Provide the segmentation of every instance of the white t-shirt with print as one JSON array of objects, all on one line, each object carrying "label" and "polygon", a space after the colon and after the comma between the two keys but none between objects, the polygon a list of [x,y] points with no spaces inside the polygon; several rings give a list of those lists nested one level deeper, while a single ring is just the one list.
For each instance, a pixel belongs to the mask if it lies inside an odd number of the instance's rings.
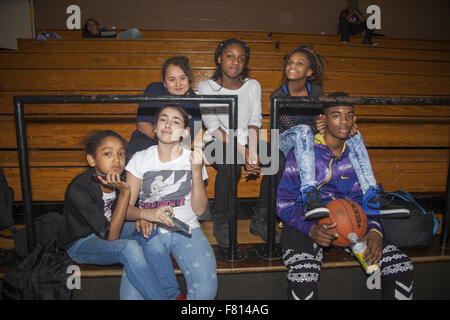
[{"label": "white t-shirt with print", "polygon": [[[197,216],[191,206],[191,199],[192,177],[190,157],[191,151],[183,148],[182,155],[172,161],[166,162],[161,162],[158,155],[157,144],[145,150],[136,153],[128,163],[125,169],[136,177],[142,180],[139,198],[139,207],[145,209],[152,209],[163,206],[171,205],[175,217],[186,223],[192,228],[200,227]],[[205,166],[203,164],[202,173],[203,181],[208,178]],[[168,232],[172,229],[161,224],[161,232]]]}]

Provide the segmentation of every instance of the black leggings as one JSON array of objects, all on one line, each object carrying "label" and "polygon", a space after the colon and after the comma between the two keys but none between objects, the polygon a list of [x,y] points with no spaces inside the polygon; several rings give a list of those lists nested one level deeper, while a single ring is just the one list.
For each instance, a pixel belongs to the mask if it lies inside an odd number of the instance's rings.
[{"label": "black leggings", "polygon": [[[228,212],[228,202],[231,185],[230,176],[231,178],[231,165],[214,163],[214,159],[209,159],[208,154],[205,154],[207,159],[211,164],[212,167],[217,170],[214,191],[215,189],[215,195],[214,206],[215,210],[214,215],[214,220],[224,221],[227,220]],[[269,191],[269,183],[270,175],[263,175],[260,187],[260,193],[257,205],[258,208],[267,208],[270,189]],[[279,166],[276,175],[276,185],[281,180],[285,164],[285,157],[282,151],[279,149],[278,158]],[[238,182],[241,174],[242,165],[238,165],[235,174],[236,178],[236,182]],[[223,146],[222,144],[215,141],[211,141],[206,144],[205,149],[213,143],[216,144],[214,150]],[[260,143],[265,143],[267,150],[271,146],[266,142],[260,141]],[[265,165],[261,165],[262,168],[270,166],[270,163]],[[215,157],[215,152],[212,152],[210,156]],[[240,159],[240,163],[242,163],[242,159]]]},{"label": "black leggings", "polygon": [[365,22],[358,24],[351,24],[343,17],[341,17],[339,21],[339,32],[341,35],[341,41],[349,41],[351,33],[352,34],[358,34],[363,32],[364,30],[364,41],[370,42],[372,38],[373,34],[373,30],[368,29],[366,23],[367,22]]},{"label": "black leggings", "polygon": [[[281,244],[283,251],[283,259],[284,263],[288,269],[288,299],[293,300],[318,299],[318,283],[322,266],[323,254],[323,248],[318,245],[307,235],[290,226],[284,225],[281,237]],[[396,247],[383,238],[382,249],[382,257],[379,263],[379,267],[381,272],[381,282],[382,298],[390,300],[397,299],[412,299],[413,289],[413,266],[409,258]]]}]

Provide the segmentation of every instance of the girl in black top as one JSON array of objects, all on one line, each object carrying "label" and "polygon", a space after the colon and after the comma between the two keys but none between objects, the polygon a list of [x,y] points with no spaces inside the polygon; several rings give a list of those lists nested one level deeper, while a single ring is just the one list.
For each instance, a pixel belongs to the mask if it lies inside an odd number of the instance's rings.
[{"label": "girl in black top", "polygon": [[[141,295],[147,299],[175,299],[176,296],[168,297],[164,286],[178,286],[173,271],[173,267],[168,252],[162,249],[158,260],[150,261],[146,259],[145,251],[151,247],[145,245],[152,237],[145,238],[135,228],[135,222],[125,222],[130,195],[130,185],[121,178],[125,165],[125,141],[121,136],[109,130],[95,132],[85,139],[87,161],[90,167],[83,173],[74,178],[67,188],[64,203],[64,218],[57,239],[58,246],[67,250],[68,255],[78,264],[88,264],[107,265],[121,263],[124,267],[124,273]],[[165,213],[165,206],[160,209],[149,213],[144,219],[173,226],[173,222]],[[154,271],[155,264],[160,264],[159,269],[166,269],[168,275],[156,275]],[[165,277],[165,282],[160,282],[161,276]]]}]

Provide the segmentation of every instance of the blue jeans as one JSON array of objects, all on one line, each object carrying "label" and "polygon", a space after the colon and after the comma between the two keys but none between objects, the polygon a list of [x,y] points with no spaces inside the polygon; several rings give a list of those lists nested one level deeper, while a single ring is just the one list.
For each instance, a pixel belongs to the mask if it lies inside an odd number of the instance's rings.
[{"label": "blue jeans", "polygon": [[[145,239],[142,235],[135,230],[135,222],[125,222],[122,229],[119,239],[112,241],[101,239],[94,233],[86,237],[79,240],[67,250],[68,255],[77,263],[82,264],[109,265],[119,263],[123,265],[128,280],[144,299],[153,299],[158,300],[169,299],[167,287],[176,285],[178,287],[169,255],[165,252],[148,253],[152,250],[151,241],[158,232],[154,231],[149,239]],[[168,275],[171,268],[173,276],[172,282],[168,284],[165,282],[171,277],[161,278],[157,270],[166,269]],[[158,258],[153,261],[153,257]],[[152,255],[152,259],[148,258]]]},{"label": "blue jeans", "polygon": [[300,191],[302,192],[309,187],[315,187],[317,186],[315,170],[314,137],[313,133],[308,125],[297,125],[281,133],[279,138],[280,140],[279,146],[281,151],[287,156],[288,152],[294,147],[294,153],[299,170],[301,185]]},{"label": "blue jeans", "polygon": [[[280,134],[280,148],[285,155],[293,148],[300,176],[301,184],[300,192],[302,192],[307,188],[312,186],[317,188],[315,169],[314,136],[309,125],[297,125],[287,130]],[[377,184],[373,172],[368,154],[362,138],[359,132],[346,140],[347,145],[350,151],[349,158],[357,176],[363,193],[365,193],[371,186],[375,188]]]},{"label": "blue jeans", "polygon": [[[187,295],[187,299],[192,300],[209,300],[214,299],[217,293],[217,283],[216,262],[214,253],[207,239],[200,228],[193,228],[191,237],[187,237],[177,232],[161,233],[153,238],[159,238],[164,245],[171,253],[181,270],[185,279],[188,291]],[[134,290],[131,280],[128,280],[128,273],[122,276],[121,290],[127,291],[127,298],[137,300],[144,299],[135,288]]]},{"label": "blue jeans", "polygon": [[117,35],[117,38],[120,39],[140,39],[142,38],[142,34],[141,33],[138,29],[134,28],[131,28]]}]

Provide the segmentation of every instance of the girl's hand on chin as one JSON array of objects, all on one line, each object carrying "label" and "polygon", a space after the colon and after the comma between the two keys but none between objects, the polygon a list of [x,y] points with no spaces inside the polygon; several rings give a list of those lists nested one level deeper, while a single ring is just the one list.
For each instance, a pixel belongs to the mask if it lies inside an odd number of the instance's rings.
[{"label": "girl's hand on chin", "polygon": [[107,173],[105,177],[101,176],[97,176],[98,180],[104,185],[105,185],[121,190],[119,191],[130,190],[130,185],[124,181],[121,180],[120,174],[116,173],[118,172],[111,172]]}]

